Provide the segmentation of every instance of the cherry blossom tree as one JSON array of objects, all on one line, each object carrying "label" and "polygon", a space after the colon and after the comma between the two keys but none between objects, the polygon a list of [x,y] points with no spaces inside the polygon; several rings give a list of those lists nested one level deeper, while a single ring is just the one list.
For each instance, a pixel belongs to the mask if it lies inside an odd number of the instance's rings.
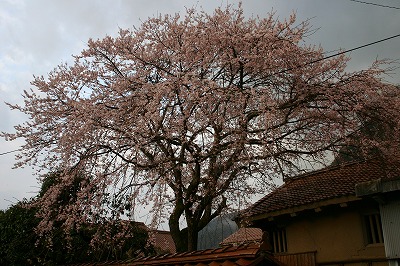
[{"label": "cherry blossom tree", "polygon": [[[29,121],[16,127],[16,133],[2,133],[9,141],[20,137],[26,141],[18,158],[17,166],[32,164],[45,169],[67,169],[58,184],[50,188],[40,201],[42,221],[38,231],[44,234],[52,228],[52,221],[59,219],[65,222],[65,228],[84,222],[134,216],[150,203],[154,224],[166,218],[178,251],[196,249],[198,232],[212,219],[230,207],[244,207],[255,193],[264,192],[270,187],[273,177],[295,174],[302,169],[324,161],[328,150],[334,152],[349,141],[361,128],[366,114],[374,109],[374,115],[391,123],[392,136],[398,136],[398,95],[396,87],[382,82],[380,77],[386,72],[377,61],[368,69],[355,72],[346,72],[347,57],[342,55],[324,60],[323,48],[304,44],[304,39],[312,32],[308,22],[297,23],[295,14],[280,22],[271,13],[265,18],[245,18],[241,6],[216,9],[213,14],[189,10],[183,18],[178,14],[150,18],[138,28],[120,31],[118,36],[89,41],[87,49],[77,56],[72,65],[60,64],[46,77],[35,77],[30,91],[24,93],[24,105],[9,105],[29,116]],[[74,182],[74,177],[79,171],[87,178],[81,181],[75,200],[58,208],[56,214],[47,207],[57,205],[57,195]],[[379,146],[384,154],[397,152],[398,145],[369,138],[361,143]]]}]

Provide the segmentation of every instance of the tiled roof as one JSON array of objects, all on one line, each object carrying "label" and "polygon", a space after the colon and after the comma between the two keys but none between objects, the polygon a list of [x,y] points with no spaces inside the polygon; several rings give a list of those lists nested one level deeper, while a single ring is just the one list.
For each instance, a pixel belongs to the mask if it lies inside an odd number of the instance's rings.
[{"label": "tiled roof", "polygon": [[156,266],[278,266],[283,264],[276,259],[271,253],[266,252],[263,244],[256,244],[244,244],[236,246],[230,246],[214,249],[210,249],[179,253],[154,256],[122,261],[106,262],[79,264],[79,266],[141,266],[149,265]]},{"label": "tiled roof", "polygon": [[156,250],[156,252],[163,253],[161,254],[168,253],[174,253],[176,252],[176,248],[172,237],[170,232],[169,231],[157,230],[151,229],[142,222],[133,222],[137,225],[136,226],[142,229],[147,231],[149,235],[149,240],[150,242]]},{"label": "tiled roof", "polygon": [[333,199],[348,197],[350,196],[355,198],[355,185],[359,183],[381,178],[385,178],[385,173],[378,161],[364,161],[360,162],[350,163],[333,167],[329,167],[324,169],[288,179],[284,184],[252,205],[246,212],[252,221],[257,216],[262,215],[264,216],[270,213],[291,208],[308,205]]},{"label": "tiled roof", "polygon": [[113,264],[106,264],[109,265],[114,265],[135,266],[142,265],[186,266],[243,266],[248,265],[257,266],[280,265],[272,256],[270,253],[263,251],[260,244],[244,244],[237,246],[231,246],[215,249],[211,249],[188,252],[162,255],[159,256],[142,258]]},{"label": "tiled roof", "polygon": [[166,231],[156,230],[152,231],[150,231],[149,234],[150,238],[154,238],[151,241],[156,249],[160,252],[165,253],[176,253],[176,248],[172,237],[170,232]]},{"label": "tiled roof", "polygon": [[222,246],[233,245],[237,245],[247,243],[259,243],[261,242],[263,233],[261,229],[257,228],[240,228],[240,229],[228,237],[223,240],[220,244]]}]

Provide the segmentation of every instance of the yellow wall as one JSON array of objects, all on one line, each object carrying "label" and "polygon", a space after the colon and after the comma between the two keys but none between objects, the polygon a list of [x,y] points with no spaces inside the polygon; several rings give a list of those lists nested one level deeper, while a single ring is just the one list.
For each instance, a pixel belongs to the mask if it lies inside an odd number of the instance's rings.
[{"label": "yellow wall", "polygon": [[353,261],[361,259],[385,258],[384,246],[381,244],[365,245],[365,241],[362,217],[358,212],[347,210],[344,208],[337,211],[330,211],[326,213],[322,212],[317,214],[313,214],[306,217],[299,217],[286,227],[287,242],[288,248],[288,253],[299,253],[312,251],[316,251],[316,257],[317,263],[325,263],[337,261]]}]

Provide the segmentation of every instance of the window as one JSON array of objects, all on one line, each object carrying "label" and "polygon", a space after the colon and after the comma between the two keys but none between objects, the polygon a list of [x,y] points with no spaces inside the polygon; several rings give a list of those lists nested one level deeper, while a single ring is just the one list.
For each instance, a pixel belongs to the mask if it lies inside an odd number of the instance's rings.
[{"label": "window", "polygon": [[367,243],[370,244],[383,243],[383,239],[382,226],[380,216],[379,214],[372,214],[368,215],[364,215],[364,219],[366,229]]},{"label": "window", "polygon": [[278,229],[271,232],[270,234],[270,238],[273,251],[273,253],[278,253],[287,252],[287,244],[286,231],[283,227],[282,229]]}]

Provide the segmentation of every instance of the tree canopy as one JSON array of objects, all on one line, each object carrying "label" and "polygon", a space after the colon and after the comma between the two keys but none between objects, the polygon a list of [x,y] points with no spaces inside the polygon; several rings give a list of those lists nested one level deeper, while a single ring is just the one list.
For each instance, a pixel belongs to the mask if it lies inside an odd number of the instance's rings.
[{"label": "tree canopy", "polygon": [[[166,217],[178,251],[196,249],[197,234],[208,222],[229,207],[243,205],[256,193],[267,189],[273,177],[295,174],[303,168],[324,161],[327,151],[335,152],[350,141],[352,135],[357,134],[368,115],[387,123],[393,136],[398,136],[399,97],[397,88],[380,80],[385,71],[380,62],[374,62],[370,68],[350,73],[345,70],[348,59],[344,54],[325,60],[323,48],[305,44],[304,40],[311,32],[307,22],[297,22],[295,14],[281,22],[270,13],[264,18],[245,18],[242,8],[229,7],[216,9],[213,14],[189,9],[183,18],[178,14],[149,18],[138,28],[120,31],[118,36],[89,41],[86,49],[76,56],[73,65],[61,64],[45,77],[36,77],[32,82],[33,89],[24,92],[24,104],[9,106],[28,115],[30,120],[16,127],[16,133],[2,133],[8,139],[24,138],[26,142],[19,156],[18,166],[31,163],[41,168],[59,167],[70,170],[62,173],[61,182],[49,189],[41,201],[43,221],[40,226],[42,233],[52,229],[52,220],[66,217],[65,226],[116,218],[125,215],[132,217],[144,206],[152,203],[151,212],[155,222]],[[86,177],[81,181],[75,199],[53,211],[49,206],[57,205],[57,196],[73,183],[78,172]],[[397,158],[398,138],[389,142],[366,137],[359,142],[364,146],[376,146],[386,155]],[[179,226],[183,218],[187,226]]]}]

